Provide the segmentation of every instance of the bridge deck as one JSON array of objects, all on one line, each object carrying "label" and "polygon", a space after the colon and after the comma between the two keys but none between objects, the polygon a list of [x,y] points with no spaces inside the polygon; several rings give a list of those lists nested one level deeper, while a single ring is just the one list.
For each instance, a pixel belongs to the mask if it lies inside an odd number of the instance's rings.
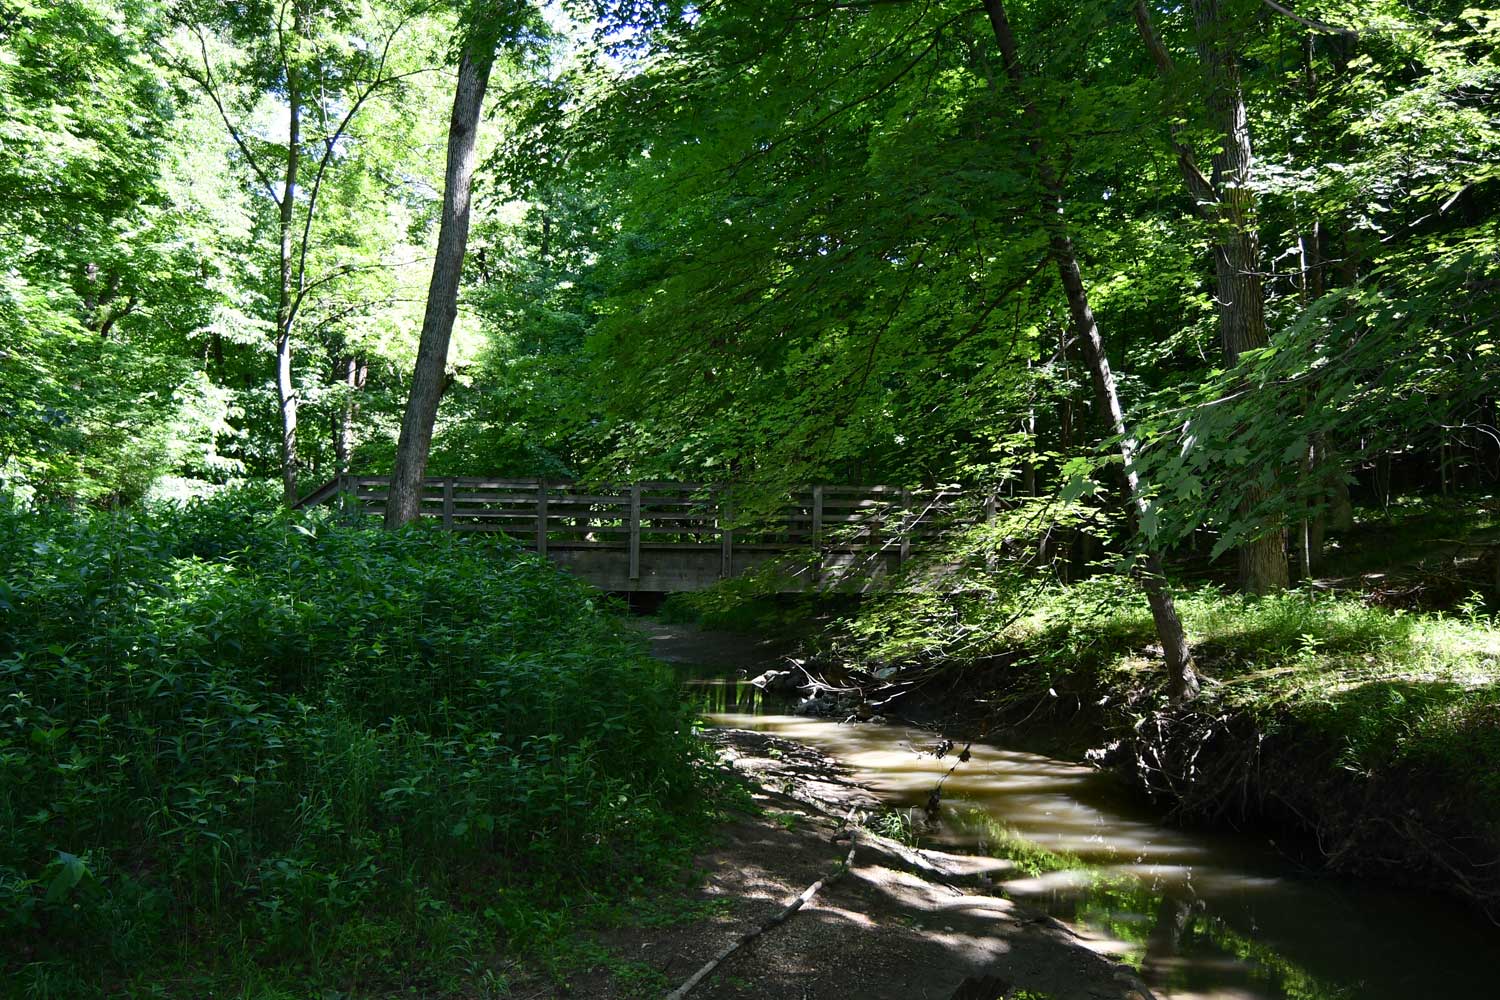
[{"label": "bridge deck", "polygon": [[[816,486],[788,495],[785,506],[773,516],[744,524],[734,518],[732,496],[721,490],[687,483],[643,482],[620,489],[588,490],[564,481],[445,476],[425,480],[420,514],[460,532],[504,532],[602,589],[624,592],[692,592],[753,570],[773,572],[779,590],[840,589],[864,590],[888,577],[918,550],[934,542],[953,525],[956,491],[914,491],[884,486]],[[389,477],[341,476],[309,495],[299,506],[334,503],[373,515],[383,512],[389,489]]]}]

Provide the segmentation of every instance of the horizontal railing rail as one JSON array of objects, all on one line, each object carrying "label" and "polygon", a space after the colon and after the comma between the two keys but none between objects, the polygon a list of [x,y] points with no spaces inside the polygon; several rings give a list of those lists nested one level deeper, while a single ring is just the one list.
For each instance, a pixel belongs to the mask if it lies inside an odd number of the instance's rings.
[{"label": "horizontal railing rail", "polygon": [[[807,553],[805,571],[816,585],[831,573],[839,577],[881,571],[870,559],[899,566],[920,550],[936,545],[955,528],[974,523],[977,510],[993,514],[994,500],[979,503],[955,489],[914,490],[888,486],[818,485],[791,492],[773,514],[736,518],[733,490],[700,484],[649,480],[611,489],[564,480],[453,476],[424,479],[418,513],[458,532],[502,532],[561,562],[568,552],[617,551],[628,581],[640,580],[642,551],[716,553],[719,578],[736,575],[742,562],[747,566],[777,554]],[[382,514],[389,494],[389,477],[344,475],[319,488],[297,506],[337,503],[354,512]]]}]

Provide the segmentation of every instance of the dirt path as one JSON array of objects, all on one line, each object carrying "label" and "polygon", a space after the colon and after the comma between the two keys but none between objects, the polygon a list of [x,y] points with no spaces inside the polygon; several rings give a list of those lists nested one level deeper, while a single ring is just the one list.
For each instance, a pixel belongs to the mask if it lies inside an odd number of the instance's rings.
[{"label": "dirt path", "polygon": [[[675,903],[678,910],[711,914],[677,926],[616,929],[598,942],[637,971],[628,980],[603,969],[574,980],[572,995],[607,999],[660,995],[684,982],[728,944],[750,933],[815,882],[839,871],[853,844],[854,862],[791,917],[734,954],[690,993],[692,1000],[993,1000],[1025,989],[1037,1000],[1140,1000],[1151,995],[1129,970],[1096,953],[1061,923],[1002,897],[996,883],[1007,873],[1010,862],[911,849],[858,828],[851,835],[842,823],[851,810],[873,810],[879,802],[834,762],[811,748],[762,734],[728,730],[711,734],[725,760],[748,780],[757,812],[727,824],[714,846],[695,859],[701,880]],[[746,645],[673,627],[665,630],[677,657],[686,662],[726,662],[719,649],[744,650]]]},{"label": "dirt path", "polygon": [[[1062,924],[1001,897],[995,883],[1007,873],[1008,861],[915,850],[859,829],[853,833],[854,863],[786,922],[772,928],[728,959],[689,995],[704,1000],[946,1000],[956,997],[995,1000],[1021,989],[1050,1000],[1140,1000],[1151,995],[1127,969],[1094,952]],[[644,964],[675,988],[724,947],[755,929],[813,883],[838,871],[851,845],[841,822],[851,808],[873,808],[878,802],[831,761],[809,748],[762,734],[724,730],[713,735],[726,759],[759,788],[752,794],[759,812],[726,825],[716,845],[695,860],[702,884],[683,893],[682,908],[706,910],[713,915],[678,926],[616,929],[599,941],[623,961]],[[572,995],[617,999],[646,995],[638,972],[628,984],[604,969],[575,980]],[[977,993],[959,992],[982,978],[993,983]]]}]

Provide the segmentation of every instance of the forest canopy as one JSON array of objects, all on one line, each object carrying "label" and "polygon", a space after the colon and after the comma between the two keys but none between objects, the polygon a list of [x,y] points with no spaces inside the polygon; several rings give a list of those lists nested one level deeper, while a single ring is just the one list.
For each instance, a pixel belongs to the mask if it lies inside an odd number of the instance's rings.
[{"label": "forest canopy", "polygon": [[294,500],[341,470],[387,474],[408,389],[441,208],[446,114],[462,40],[481,37],[499,58],[477,145],[475,211],[428,468],[433,472],[755,482],[774,493],[803,482],[962,483],[1049,499],[1055,515],[1108,504],[1116,433],[1093,393],[1049,233],[1059,206],[1135,442],[1143,533],[1168,548],[1207,529],[1225,549],[1339,512],[1348,485],[1380,493],[1491,480],[1500,452],[1494,429],[1496,267],[1496,16],[1461,4],[1321,4],[1305,10],[1248,0],[1156,8],[1144,3],[1009,4],[1013,68],[982,5],[943,2],[774,4],[576,3],[548,6],[313,0],[226,5],[160,0],[9,3],[0,22],[4,271],[0,473],[11,496],[105,507],[274,475]]}]

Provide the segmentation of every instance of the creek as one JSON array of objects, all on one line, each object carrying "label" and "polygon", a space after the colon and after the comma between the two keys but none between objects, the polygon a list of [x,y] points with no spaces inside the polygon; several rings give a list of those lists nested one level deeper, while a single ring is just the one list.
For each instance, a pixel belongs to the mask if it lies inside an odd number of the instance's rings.
[{"label": "creek", "polygon": [[[1500,995],[1500,931],[1456,901],[1416,891],[1328,876],[1302,867],[1262,837],[1167,827],[1112,774],[1006,746],[974,743],[967,763],[932,752],[939,735],[923,729],[879,722],[851,722],[802,717],[721,668],[683,668],[706,721],[714,726],[762,731],[810,745],[850,768],[852,778],[877,794],[893,811],[884,819],[918,837],[920,846],[1002,856],[1029,842],[1070,860],[1070,867],[1005,879],[1004,892],[1069,924],[1096,947],[1136,968],[1160,1000],[1486,1000]],[[942,779],[941,810],[932,821],[923,808]]]}]

